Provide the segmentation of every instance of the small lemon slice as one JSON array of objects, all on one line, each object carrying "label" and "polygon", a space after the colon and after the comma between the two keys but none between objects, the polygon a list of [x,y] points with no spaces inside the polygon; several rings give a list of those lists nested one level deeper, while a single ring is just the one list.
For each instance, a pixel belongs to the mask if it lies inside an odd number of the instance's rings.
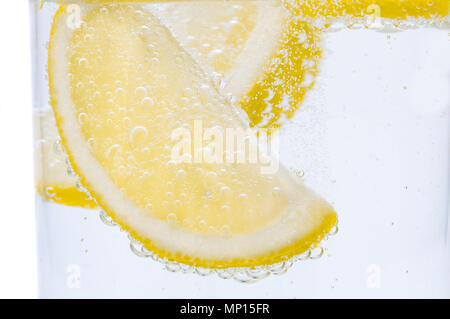
[{"label": "small lemon slice", "polygon": [[376,15],[376,17],[400,20],[404,20],[408,18],[422,18],[429,19],[446,17],[449,13],[449,0],[335,0],[331,1],[315,0],[284,0],[283,3],[293,12],[298,15],[313,17],[326,17],[333,18],[345,16],[360,17],[371,15]]},{"label": "small lemon slice", "polygon": [[[219,268],[263,265],[272,264],[301,253],[316,245],[336,224],[336,214],[330,205],[289,174],[283,167],[273,174],[262,174],[262,163],[232,162],[217,160],[213,162],[173,162],[172,157],[174,146],[173,133],[180,128],[195,135],[196,122],[206,128],[244,130],[249,127],[241,118],[239,112],[221,96],[209,77],[178,43],[156,17],[136,5],[82,6],[82,22],[79,28],[71,29],[67,24],[66,6],[62,5],[55,16],[49,44],[49,80],[51,99],[60,136],[72,166],[91,195],[103,210],[149,250],[161,257],[195,266]],[[213,152],[208,145],[200,149],[204,152]],[[194,149],[192,157],[196,158],[198,149]]]},{"label": "small lemon slice", "polygon": [[170,30],[183,47],[192,55],[211,73],[217,74],[223,78],[224,91],[231,94],[238,104],[247,113],[251,127],[271,129],[280,127],[286,118],[291,118],[299,107],[306,94],[313,86],[321,56],[320,41],[321,29],[288,15],[280,1],[268,1],[252,1],[212,2],[196,1],[180,3],[167,3],[150,6],[158,8],[153,11]]},{"label": "small lemon slice", "polygon": [[67,158],[60,145],[60,140],[55,121],[51,107],[34,110],[33,118],[34,122],[35,168],[36,189],[38,194],[48,200],[65,205],[87,208],[96,208],[95,202],[89,199],[87,194],[78,190],[76,186],[77,181],[75,176],[69,172],[69,168],[66,162]]}]

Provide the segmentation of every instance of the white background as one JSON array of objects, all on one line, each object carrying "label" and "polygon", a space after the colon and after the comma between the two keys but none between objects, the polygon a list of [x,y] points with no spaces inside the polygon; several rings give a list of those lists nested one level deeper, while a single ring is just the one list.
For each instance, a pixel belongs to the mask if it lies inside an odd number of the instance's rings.
[{"label": "white background", "polygon": [[27,0],[2,1],[2,10],[0,10],[0,33],[1,37],[0,54],[0,212],[0,298],[35,298],[37,294],[37,284],[33,181],[31,100],[31,76],[30,29],[29,8]]}]

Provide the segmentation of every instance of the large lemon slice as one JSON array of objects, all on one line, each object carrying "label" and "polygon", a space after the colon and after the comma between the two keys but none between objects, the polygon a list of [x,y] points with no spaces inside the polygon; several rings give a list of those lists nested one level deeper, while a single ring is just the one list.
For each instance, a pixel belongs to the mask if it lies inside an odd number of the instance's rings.
[{"label": "large lemon slice", "polygon": [[[149,250],[162,257],[191,265],[217,268],[271,264],[301,253],[314,246],[329,232],[336,222],[336,215],[331,206],[280,167],[276,174],[262,174],[262,164],[224,161],[217,150],[205,144],[181,155],[186,161],[181,163],[173,160],[174,141],[173,133],[181,130],[196,135],[195,127],[213,128],[217,133],[226,130],[244,130],[246,125],[235,108],[219,95],[209,77],[152,14],[134,5],[82,6],[82,22],[79,28],[68,28],[66,8],[63,4],[55,16],[49,46],[49,78],[51,99],[59,132],[73,168],[98,204],[118,223]],[[215,162],[194,160],[201,154],[216,154]]]},{"label": "large lemon slice", "polygon": [[287,14],[280,1],[233,1],[229,2],[215,1],[210,2],[200,1],[169,3],[150,6],[152,10],[171,31],[180,44],[210,72],[218,74],[223,80],[223,90],[231,94],[241,108],[247,113],[251,126],[270,129],[280,127],[285,119],[292,117],[313,85],[318,71],[318,64],[321,56],[320,41],[320,29]]}]

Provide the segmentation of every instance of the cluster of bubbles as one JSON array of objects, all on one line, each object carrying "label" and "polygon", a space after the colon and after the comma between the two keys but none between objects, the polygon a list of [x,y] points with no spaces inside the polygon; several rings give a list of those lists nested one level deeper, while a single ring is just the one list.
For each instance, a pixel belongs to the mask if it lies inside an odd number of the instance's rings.
[{"label": "cluster of bubbles", "polygon": [[[233,267],[222,269],[207,268],[192,266],[169,260],[165,258],[161,258],[146,249],[143,244],[136,240],[128,234],[130,242],[130,250],[137,256],[143,258],[149,258],[156,262],[161,263],[167,271],[176,273],[191,274],[199,275],[203,277],[212,275],[216,275],[222,279],[232,279],[241,283],[254,283],[263,279],[271,275],[281,275],[286,273],[296,262],[301,261],[312,260],[321,258],[324,254],[324,249],[320,246],[309,249],[302,254],[293,257],[288,260],[280,262],[275,264],[251,267]],[[115,227],[120,227],[104,211],[100,211],[99,216],[101,221],[108,226]],[[338,224],[334,228],[323,240],[327,240],[329,236],[335,236],[338,232]]]},{"label": "cluster of bubbles", "polygon": [[421,28],[424,27],[432,27],[448,29],[450,26],[450,17],[431,19],[410,17],[406,19],[393,19],[370,17],[353,17],[345,16],[330,23],[329,22],[327,31],[336,32],[346,29],[356,30],[363,29],[367,29],[376,31],[389,33]]}]

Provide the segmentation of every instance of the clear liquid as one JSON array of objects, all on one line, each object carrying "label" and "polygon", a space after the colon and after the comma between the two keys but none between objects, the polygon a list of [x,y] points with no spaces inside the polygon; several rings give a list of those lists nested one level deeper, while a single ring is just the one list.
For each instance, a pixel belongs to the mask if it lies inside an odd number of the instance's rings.
[{"label": "clear liquid", "polygon": [[[448,28],[422,28],[389,33],[365,29],[359,30],[341,29],[323,34],[323,55],[316,83],[293,118],[281,128],[280,160],[287,167],[303,176],[305,183],[329,201],[339,214],[339,233],[320,244],[324,252],[321,258],[298,261],[285,273],[268,277],[248,285],[232,279],[223,279],[215,273],[205,276],[194,272],[186,274],[177,267],[169,267],[170,271],[161,263],[148,258],[138,257],[130,248],[130,238],[117,227],[106,226],[99,217],[99,211],[56,204],[37,196],[40,296],[66,298],[97,297],[174,298],[227,298],[400,297],[450,297],[450,263],[448,238],[450,117],[450,36]],[[32,13],[35,20],[34,57],[35,110],[47,108],[49,98],[46,72],[47,44],[52,16],[58,6],[48,3],[40,11],[36,0],[32,5]]]}]

